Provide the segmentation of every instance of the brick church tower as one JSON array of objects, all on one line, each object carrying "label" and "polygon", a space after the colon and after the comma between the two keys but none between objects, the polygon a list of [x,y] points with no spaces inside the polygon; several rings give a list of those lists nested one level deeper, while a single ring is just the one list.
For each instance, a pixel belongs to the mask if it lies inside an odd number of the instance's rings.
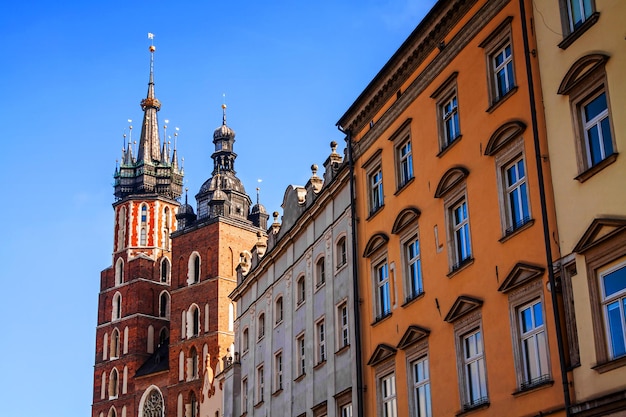
[{"label": "brick church tower", "polygon": [[179,168],[176,148],[171,150],[166,138],[160,141],[157,114],[161,105],[154,92],[154,46],[150,46],[150,73],[147,97],[140,102],[144,114],[139,145],[134,156],[132,137],[123,148],[121,161],[114,174],[114,238],[112,266],[102,271],[97,324],[92,417],[184,417],[213,416],[221,410],[221,388],[214,385],[213,377],[220,369],[220,359],[229,355],[234,336],[233,327],[235,307],[227,296],[236,286],[236,268],[240,261],[240,254],[249,249],[265,234],[268,216],[263,206],[258,203],[250,209],[251,201],[234,169],[236,155],[233,150],[235,132],[226,125],[226,111],[223,105],[223,123],[213,134],[214,153],[211,177],[204,183],[196,196],[198,216],[187,202],[182,205],[177,201],[182,193],[183,170]]}]

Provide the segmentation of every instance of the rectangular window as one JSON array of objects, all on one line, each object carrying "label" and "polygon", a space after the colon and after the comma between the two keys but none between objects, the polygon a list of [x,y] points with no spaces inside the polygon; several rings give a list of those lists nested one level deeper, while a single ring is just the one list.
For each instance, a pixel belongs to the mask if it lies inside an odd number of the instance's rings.
[{"label": "rectangular window", "polygon": [[442,118],[442,122],[445,145],[446,148],[460,136],[458,109],[457,95],[455,93],[454,95],[446,99],[441,105],[440,113]]},{"label": "rectangular window", "polygon": [[567,0],[567,9],[569,20],[569,26],[570,32],[574,32],[578,28],[588,19],[590,18],[593,12],[592,0]]},{"label": "rectangular window", "polygon": [[462,354],[463,352],[462,363],[463,367],[464,401],[463,409],[470,409],[488,402],[487,388],[482,335],[479,329],[462,337]]},{"label": "rectangular window", "polygon": [[347,303],[345,302],[338,306],[337,313],[338,323],[337,327],[339,330],[339,349],[340,349],[349,345],[349,329],[348,314]]},{"label": "rectangular window", "polygon": [[454,264],[452,270],[458,269],[463,263],[471,258],[471,251],[470,236],[468,212],[467,207],[467,202],[462,200],[450,209],[452,224],[454,258]]},{"label": "rectangular window", "polygon": [[419,240],[419,236],[414,236],[409,241],[404,244],[405,256],[405,266],[408,292],[406,296],[406,302],[412,300],[424,292],[423,288],[421,262]]},{"label": "rectangular window", "polygon": [[264,386],[264,369],[263,365],[262,365],[257,368],[257,399],[257,403],[259,403],[263,401]]},{"label": "rectangular window", "polygon": [[242,379],[241,396],[241,400],[242,402],[241,407],[243,413],[247,412],[248,392],[248,380],[249,379],[246,378]]},{"label": "rectangular window", "polygon": [[413,379],[413,391],[415,402],[415,417],[432,417],[432,411],[430,389],[429,370],[428,357],[423,357],[412,362],[411,364]]},{"label": "rectangular window", "polygon": [[340,407],[340,417],[351,417],[353,416],[352,411],[352,404],[350,403]]},{"label": "rectangular window", "polygon": [[518,229],[525,224],[530,221],[530,217],[527,186],[524,159],[519,157],[517,160],[504,167],[503,177],[505,182],[505,187],[507,215],[507,226],[506,233],[507,235]]},{"label": "rectangular window", "polygon": [[604,91],[582,104],[581,108],[587,158],[587,163],[589,167],[595,166],[606,158],[614,153],[606,94]]},{"label": "rectangular window", "polygon": [[540,300],[536,300],[519,308],[518,313],[521,347],[524,381],[521,388],[523,389],[540,383],[549,380],[549,368],[547,342],[543,315],[542,304]]},{"label": "rectangular window", "polygon": [[390,291],[389,274],[387,262],[385,261],[375,267],[377,294],[377,315],[376,320],[379,320],[391,314],[391,306]]},{"label": "rectangular window", "polygon": [[616,268],[606,271],[600,275],[600,279],[602,303],[608,348],[609,359],[614,359],[626,355],[626,264],[621,264]]},{"label": "rectangular window", "polygon": [[336,248],[337,252],[337,260],[336,265],[337,263],[337,269],[338,269],[343,266],[347,263],[347,256],[346,239],[347,238],[343,237],[338,241]]},{"label": "rectangular window", "polygon": [[274,381],[275,391],[279,391],[283,389],[283,360],[282,351],[275,354],[274,363]]},{"label": "rectangular window", "polygon": [[372,214],[379,210],[384,204],[383,186],[382,175],[382,170],[379,166],[374,172],[369,175],[370,197],[370,214]]},{"label": "rectangular window", "polygon": [[392,373],[380,379],[380,393],[382,401],[382,417],[397,417],[396,392],[395,379],[395,375],[396,374]]},{"label": "rectangular window", "polygon": [[412,155],[411,142],[409,138],[397,147],[398,175],[398,189],[402,188],[405,185],[413,178],[413,160]]},{"label": "rectangular window", "polygon": [[495,85],[495,94],[496,92],[495,101],[497,102],[509,92],[514,86],[512,48],[510,42],[504,45],[491,56],[493,76]]},{"label": "rectangular window", "polygon": [[306,368],[305,365],[305,339],[304,334],[302,334],[296,338],[296,370],[299,376],[305,375]]},{"label": "rectangular window", "polygon": [[326,359],[326,352],[325,323],[323,319],[316,323],[317,348],[317,364],[324,362]]},{"label": "rectangular window", "polygon": [[316,288],[318,288],[324,284],[325,282],[325,258],[322,257],[322,258],[317,261],[316,266]]}]

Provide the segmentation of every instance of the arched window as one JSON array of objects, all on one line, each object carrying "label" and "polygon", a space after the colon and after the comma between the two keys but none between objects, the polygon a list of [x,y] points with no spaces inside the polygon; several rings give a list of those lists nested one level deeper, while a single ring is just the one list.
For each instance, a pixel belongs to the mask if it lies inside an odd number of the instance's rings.
[{"label": "arched window", "polygon": [[168,258],[163,258],[162,262],[161,263],[161,283],[165,283],[169,282],[170,278],[170,274],[171,268],[170,263]]},{"label": "arched window", "polygon": [[111,351],[110,358],[110,359],[114,359],[119,358],[120,354],[120,333],[119,331],[116,327],[112,332],[111,336],[110,353]]},{"label": "arched window", "polygon": [[147,206],[146,204],[142,204],[140,209],[141,213],[140,224],[141,229],[140,230],[140,246],[146,246],[147,242],[147,238],[146,240],[147,234],[146,230],[147,228]]},{"label": "arched window", "polygon": [[116,368],[113,368],[111,372],[110,371],[109,382],[109,399],[113,399],[118,397],[119,383],[119,376],[118,372]]},{"label": "arched window", "polygon": [[166,342],[169,337],[169,333],[167,329],[168,328],[163,327],[160,332],[159,335],[159,346]]},{"label": "arched window", "polygon": [[297,306],[301,305],[305,300],[306,294],[305,279],[304,275],[303,275],[298,278],[296,288],[297,293],[296,294]]},{"label": "arched window", "polygon": [[190,351],[190,354],[188,360],[188,376],[189,380],[196,379],[199,377],[198,354],[196,349],[193,346]]},{"label": "arched window", "polygon": [[116,251],[122,250],[125,246],[126,222],[126,206],[121,206],[118,216],[118,220],[117,243]]},{"label": "arched window", "polygon": [[163,291],[160,296],[159,309],[159,317],[165,318],[169,318],[169,308],[170,310],[169,301],[170,297],[167,291]]},{"label": "arched window", "polygon": [[153,385],[152,389],[148,389],[144,394],[140,402],[140,412],[139,417],[164,417],[164,402],[163,397],[159,389],[154,386]]},{"label": "arched window", "polygon": [[346,240],[345,236],[340,238],[337,244],[336,249],[337,250],[336,255],[336,263],[337,269],[338,269],[343,266],[347,263],[347,255]]},{"label": "arched window", "polygon": [[248,328],[245,328],[243,331],[242,342],[242,350],[243,352],[247,352],[249,348],[249,332]]},{"label": "arched window", "polygon": [[170,244],[169,246],[170,236],[170,211],[168,207],[165,207],[163,213],[163,219],[164,225],[162,242],[162,246],[165,250],[169,250]]},{"label": "arched window", "polygon": [[190,400],[189,407],[190,405],[190,410],[189,417],[198,417],[199,413],[198,412],[198,406],[196,397],[194,393],[195,392],[190,392],[190,397],[189,395]]},{"label": "arched window", "polygon": [[316,288],[318,288],[324,284],[325,282],[325,259],[326,258],[322,257],[316,262],[315,274],[316,272]]},{"label": "arched window", "polygon": [[195,337],[199,335],[200,329],[200,313],[199,309],[197,305],[193,304],[189,309],[187,313],[187,327],[186,325],[187,338]]},{"label": "arched window", "polygon": [[114,296],[112,302],[112,321],[121,319],[122,315],[122,297],[121,295],[118,291]]},{"label": "arched window", "polygon": [[190,257],[188,265],[188,284],[199,283],[200,279],[201,260],[199,254],[195,251]]},{"label": "arched window", "polygon": [[107,415],[107,417],[117,417],[117,413],[115,407],[112,406],[109,411]]},{"label": "arched window", "polygon": [[124,262],[122,258],[118,258],[116,262],[115,273],[115,285],[117,286],[123,283],[124,281],[123,273],[124,271]]}]

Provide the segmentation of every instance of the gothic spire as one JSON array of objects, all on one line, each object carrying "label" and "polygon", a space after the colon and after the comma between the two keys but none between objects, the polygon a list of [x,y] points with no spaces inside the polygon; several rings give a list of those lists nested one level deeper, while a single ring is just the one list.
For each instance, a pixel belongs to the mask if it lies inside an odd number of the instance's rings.
[{"label": "gothic spire", "polygon": [[154,86],[154,56],[155,48],[152,44],[149,49],[150,53],[150,71],[147,97],[141,101],[141,107],[144,112],[142,127],[137,157],[137,161],[150,164],[154,161],[160,161],[161,157],[160,150],[160,140],[159,138],[157,113],[161,107],[160,101],[155,97]]}]

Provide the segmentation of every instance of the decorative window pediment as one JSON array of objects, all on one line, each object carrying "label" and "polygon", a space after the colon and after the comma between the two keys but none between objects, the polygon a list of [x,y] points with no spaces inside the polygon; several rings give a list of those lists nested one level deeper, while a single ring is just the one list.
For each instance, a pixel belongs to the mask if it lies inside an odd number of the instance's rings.
[{"label": "decorative window pediment", "polygon": [[414,207],[409,207],[404,209],[399,213],[394,222],[391,233],[394,234],[399,234],[403,230],[409,225],[417,220],[421,214],[420,210]]},{"label": "decorative window pediment", "polygon": [[448,170],[442,177],[439,183],[435,192],[435,198],[440,198],[453,188],[464,180],[469,174],[469,170],[462,166],[457,166]]},{"label": "decorative window pediment", "polygon": [[582,81],[583,81],[598,68],[603,67],[610,56],[603,54],[591,54],[581,58],[573,64],[563,79],[558,90],[558,94],[567,95]]},{"label": "decorative window pediment", "polygon": [[493,133],[486,146],[484,154],[488,156],[492,156],[525,131],[526,125],[523,121],[515,120],[506,123],[501,126]]},{"label": "decorative window pediment", "polygon": [[482,306],[483,302],[482,300],[473,297],[465,296],[459,296],[456,300],[444,319],[446,322],[451,323],[455,321],[466,314]]},{"label": "decorative window pediment", "polygon": [[377,233],[371,237],[366,245],[363,255],[363,257],[369,257],[379,249],[387,244],[389,238],[386,234],[382,233]]},{"label": "decorative window pediment", "polygon": [[583,253],[603,242],[613,237],[613,236],[626,230],[626,219],[620,218],[596,218],[587,229],[573,250],[576,253]]},{"label": "decorative window pediment", "polygon": [[379,344],[375,349],[368,362],[367,365],[374,366],[391,357],[395,356],[397,351],[394,347],[384,344]]},{"label": "decorative window pediment", "polygon": [[522,263],[517,263],[497,290],[501,292],[506,293],[515,288],[525,284],[543,275],[545,270],[543,267]]},{"label": "decorative window pediment", "polygon": [[402,337],[397,347],[399,349],[405,349],[416,343],[421,340],[429,336],[431,330],[415,325],[410,325]]}]

